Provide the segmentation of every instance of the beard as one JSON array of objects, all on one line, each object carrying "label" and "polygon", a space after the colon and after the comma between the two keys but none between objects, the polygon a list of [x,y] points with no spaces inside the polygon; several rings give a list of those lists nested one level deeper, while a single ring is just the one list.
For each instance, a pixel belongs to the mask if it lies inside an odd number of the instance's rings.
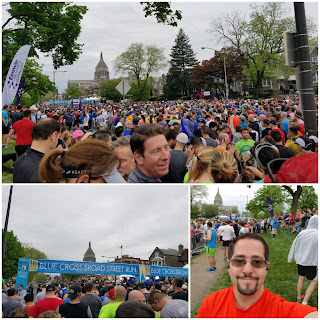
[{"label": "beard", "polygon": [[[258,283],[259,279],[257,278],[255,278],[249,275],[245,275],[241,277],[237,277],[237,289],[241,294],[246,295],[251,295],[255,294],[258,288]],[[246,285],[240,285],[238,280],[243,278],[248,278],[255,279],[256,281],[256,283],[254,287],[252,288],[250,288],[250,283],[244,284]]]}]

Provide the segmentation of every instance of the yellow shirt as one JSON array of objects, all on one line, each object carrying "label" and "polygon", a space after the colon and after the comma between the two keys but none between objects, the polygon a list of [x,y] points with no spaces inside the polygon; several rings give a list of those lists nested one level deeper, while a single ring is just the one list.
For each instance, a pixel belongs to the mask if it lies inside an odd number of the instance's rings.
[{"label": "yellow shirt", "polygon": [[292,140],[288,139],[285,144],[285,146],[291,148],[295,154],[296,155],[300,154],[301,152],[300,153],[297,146]]}]

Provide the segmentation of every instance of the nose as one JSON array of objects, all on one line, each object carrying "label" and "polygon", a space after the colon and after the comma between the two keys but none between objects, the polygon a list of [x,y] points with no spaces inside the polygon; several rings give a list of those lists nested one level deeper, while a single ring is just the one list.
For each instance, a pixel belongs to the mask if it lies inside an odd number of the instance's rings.
[{"label": "nose", "polygon": [[161,159],[163,160],[167,160],[171,158],[171,154],[170,154],[169,150],[165,149],[163,149],[161,153]]},{"label": "nose", "polygon": [[242,269],[242,272],[246,274],[250,274],[254,272],[252,271],[254,271],[250,261],[247,261],[245,265]]}]

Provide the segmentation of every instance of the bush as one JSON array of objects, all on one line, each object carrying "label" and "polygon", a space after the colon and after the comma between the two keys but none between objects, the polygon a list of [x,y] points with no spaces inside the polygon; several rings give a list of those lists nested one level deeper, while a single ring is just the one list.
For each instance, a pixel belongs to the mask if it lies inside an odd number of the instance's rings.
[{"label": "bush", "polygon": [[274,96],[274,90],[267,88],[269,89],[264,89],[260,90],[260,92],[259,97],[263,99],[268,98],[272,98],[270,97]]},{"label": "bush", "polygon": [[248,96],[244,96],[243,99],[252,99],[255,97],[252,95],[246,95]]},{"label": "bush", "polygon": [[156,101],[157,99],[157,97],[153,96],[149,98],[149,101]]},{"label": "bush", "polygon": [[315,96],[318,96],[318,85],[314,87],[314,92]]},{"label": "bush", "polygon": [[184,96],[180,97],[179,101],[180,100],[191,100],[190,96]]}]

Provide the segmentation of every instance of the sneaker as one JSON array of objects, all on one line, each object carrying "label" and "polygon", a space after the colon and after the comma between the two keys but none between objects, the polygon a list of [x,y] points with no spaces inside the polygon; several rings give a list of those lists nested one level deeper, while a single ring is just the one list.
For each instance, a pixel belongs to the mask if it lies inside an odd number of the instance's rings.
[{"label": "sneaker", "polygon": [[208,272],[212,272],[216,270],[216,268],[211,268],[207,269]]},{"label": "sneaker", "polygon": [[303,296],[302,294],[300,299],[297,298],[297,302],[301,303],[303,301],[304,297],[304,294]]},{"label": "sneaker", "polygon": [[212,271],[216,271],[216,267],[215,266],[212,270]]}]

